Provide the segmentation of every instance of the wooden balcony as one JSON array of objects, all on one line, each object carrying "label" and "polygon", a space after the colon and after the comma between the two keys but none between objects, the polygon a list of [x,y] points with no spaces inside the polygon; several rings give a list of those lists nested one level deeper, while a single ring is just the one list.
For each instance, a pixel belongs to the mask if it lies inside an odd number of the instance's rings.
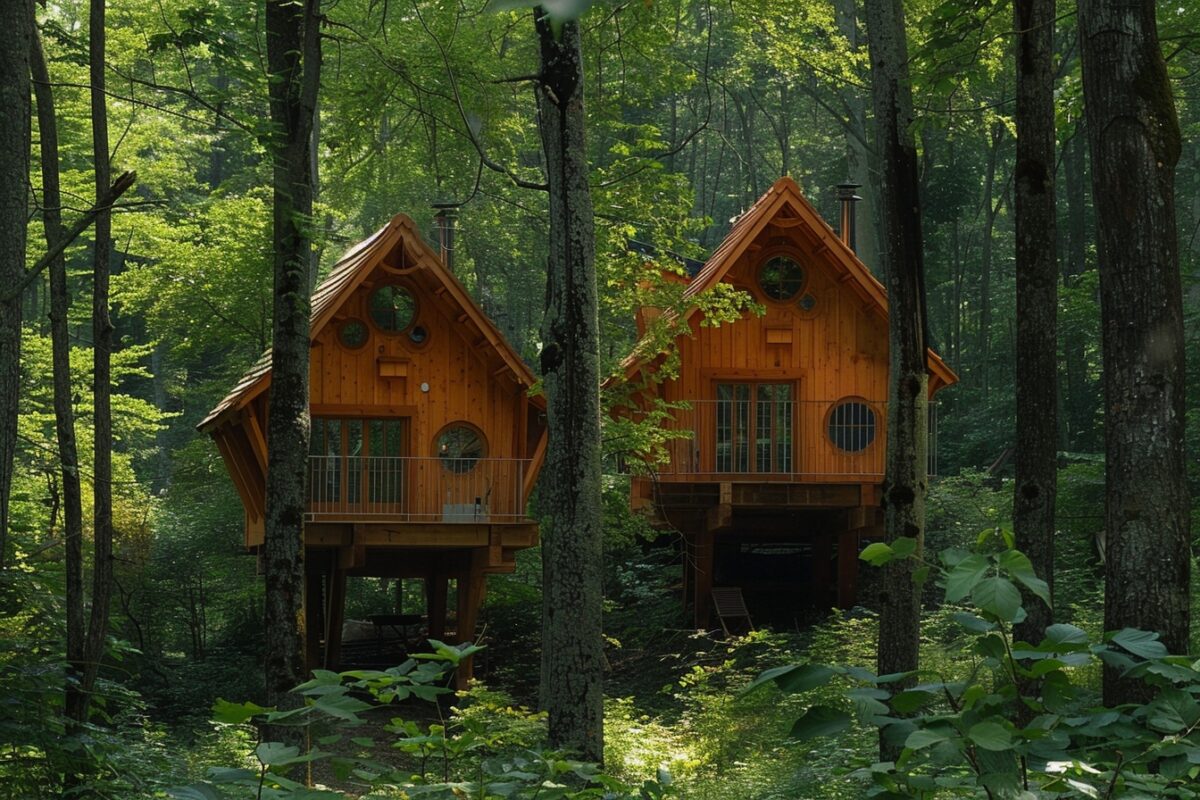
[{"label": "wooden balcony", "polygon": [[314,523],[343,522],[381,523],[437,523],[441,525],[484,525],[526,523],[525,502],[530,461],[523,459],[495,458],[384,457],[330,455],[309,457],[308,484],[309,499],[307,521]]},{"label": "wooden balcony", "polygon": [[691,400],[682,402],[662,428],[670,435],[662,447],[631,465],[663,482],[750,483],[874,483],[882,480],[886,439],[886,402],[853,398],[831,401],[760,399],[747,397],[718,400]]}]

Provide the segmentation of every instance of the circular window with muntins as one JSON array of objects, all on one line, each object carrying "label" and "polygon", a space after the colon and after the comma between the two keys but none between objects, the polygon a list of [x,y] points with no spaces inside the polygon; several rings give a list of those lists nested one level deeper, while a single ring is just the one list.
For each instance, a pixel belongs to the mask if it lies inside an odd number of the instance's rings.
[{"label": "circular window with muntins", "polygon": [[452,473],[463,474],[474,469],[478,460],[486,456],[486,442],[481,432],[473,426],[465,423],[453,423],[445,428],[438,436],[435,443],[436,452],[444,469]]},{"label": "circular window with muntins", "polygon": [[832,443],[841,450],[850,453],[859,453],[867,449],[876,438],[877,422],[875,411],[866,403],[856,400],[845,400],[838,403],[831,411],[828,422],[828,436]]},{"label": "circular window with muntins", "polygon": [[412,325],[416,315],[417,305],[415,298],[407,288],[397,285],[385,285],[373,291],[369,298],[369,311],[372,321],[382,330],[390,332],[402,332]]},{"label": "circular window with muntins", "polygon": [[760,288],[768,298],[782,302],[789,302],[798,295],[805,285],[805,270],[794,258],[783,255],[777,255],[766,261],[758,271],[758,283]]},{"label": "circular window with muntins", "polygon": [[368,327],[359,319],[350,319],[343,322],[338,329],[338,340],[345,347],[352,350],[356,350],[362,347],[367,343],[369,336]]}]

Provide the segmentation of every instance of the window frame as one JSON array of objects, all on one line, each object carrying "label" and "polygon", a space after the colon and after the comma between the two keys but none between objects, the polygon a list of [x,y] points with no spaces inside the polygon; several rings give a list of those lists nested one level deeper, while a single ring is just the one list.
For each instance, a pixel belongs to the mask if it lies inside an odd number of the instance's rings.
[{"label": "window frame", "polygon": [[[402,337],[402,341],[408,341],[408,333],[418,325],[422,309],[422,304],[414,287],[409,281],[392,279],[382,282],[370,289],[365,299],[365,315],[371,326],[385,336]],[[373,311],[373,299],[376,293],[386,288],[399,288],[406,292],[413,302],[413,309],[412,316],[407,325],[402,328],[391,329],[383,327],[375,318]]]},{"label": "window frame", "polygon": [[[832,401],[824,416],[822,428],[824,439],[838,455],[853,457],[864,456],[873,453],[880,439],[885,438],[884,425],[884,418],[877,404],[857,395],[850,395]],[[858,450],[849,450],[842,447],[836,442],[830,432],[830,426],[835,412],[838,408],[852,403],[862,405],[872,413],[872,438],[864,447]]]},{"label": "window frame", "polygon": [[[761,296],[765,302],[778,307],[794,306],[798,299],[809,289],[811,281],[811,268],[807,265],[801,253],[797,248],[789,246],[780,246],[769,249],[759,257],[757,265],[754,270],[754,281],[755,293]],[[796,292],[785,298],[776,298],[769,294],[763,286],[762,273],[771,262],[780,257],[789,259],[801,270],[802,280]]]},{"label": "window frame", "polygon": [[[714,408],[712,425],[713,441],[712,465],[714,473],[745,475],[790,475],[796,473],[798,437],[799,380],[747,379],[735,377],[723,378],[719,377],[712,380],[712,393]],[[760,403],[770,403],[773,412],[769,414],[770,432],[767,440],[769,467],[760,470],[759,445]],[[721,411],[723,403],[730,405],[730,448],[728,468],[722,470],[721,455]],[[789,441],[785,443],[778,431],[780,418],[773,408],[780,403],[790,404],[787,416]],[[787,388],[788,400],[773,399],[762,402],[759,398],[759,388],[766,387]],[[736,449],[743,440],[745,444],[746,469],[738,468],[739,457]],[[731,397],[727,400],[720,398],[721,386],[731,387]],[[744,402],[746,410],[744,422],[736,412],[738,404]],[[745,401],[737,399],[737,387],[747,387]]]}]

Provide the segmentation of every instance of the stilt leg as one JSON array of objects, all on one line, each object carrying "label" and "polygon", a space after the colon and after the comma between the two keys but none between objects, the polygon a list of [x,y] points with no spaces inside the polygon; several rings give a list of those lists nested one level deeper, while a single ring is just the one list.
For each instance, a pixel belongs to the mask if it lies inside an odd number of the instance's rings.
[{"label": "stilt leg", "polygon": [[340,667],[342,635],[344,620],[346,589],[346,574],[344,570],[336,568],[330,573],[325,635],[326,642],[324,663],[326,669],[336,670]]}]

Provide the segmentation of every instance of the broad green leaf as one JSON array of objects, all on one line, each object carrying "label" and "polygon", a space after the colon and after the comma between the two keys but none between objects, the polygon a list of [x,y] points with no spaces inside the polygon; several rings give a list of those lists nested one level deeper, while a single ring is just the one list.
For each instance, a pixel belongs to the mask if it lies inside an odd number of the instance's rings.
[{"label": "broad green leaf", "polygon": [[206,776],[215,783],[230,783],[258,778],[258,772],[249,769],[241,768],[218,767],[210,767],[206,772]]},{"label": "broad green leaf", "polygon": [[1012,748],[1013,744],[1010,732],[1003,726],[996,722],[984,721],[974,725],[968,730],[967,737],[980,748],[993,751],[1004,751]]},{"label": "broad green leaf", "polygon": [[265,712],[270,709],[249,702],[245,702],[241,704],[237,704],[218,698],[213,707],[213,721],[228,724],[242,724],[254,716]]},{"label": "broad green leaf", "polygon": [[908,736],[904,743],[905,748],[912,750],[917,750],[948,740],[947,736],[930,729],[918,729]]},{"label": "broad green leaf", "polygon": [[805,691],[827,683],[835,671],[825,666],[808,664],[799,664],[779,667],[764,671],[739,693],[744,695],[770,682],[775,682],[782,691],[793,693]]},{"label": "broad green leaf", "polygon": [[355,721],[359,720],[357,713],[372,708],[369,704],[352,697],[344,695],[330,695],[317,698],[314,705],[316,709],[332,716],[349,721]]},{"label": "broad green leaf", "polygon": [[262,742],[254,751],[261,763],[268,765],[291,763],[291,760],[299,756],[299,747],[291,746],[278,742]]},{"label": "broad green leaf", "polygon": [[917,539],[909,537],[897,537],[890,545],[892,552],[896,558],[904,558],[912,555],[916,552],[917,546]]},{"label": "broad green leaf", "polygon": [[926,690],[915,689],[897,693],[891,700],[891,707],[900,714],[907,714],[936,699],[938,695],[934,692]]},{"label": "broad green leaf", "polygon": [[972,632],[979,633],[985,633],[993,630],[997,627],[995,623],[985,620],[973,614],[966,612],[957,612],[952,615],[952,619],[961,626]]},{"label": "broad green leaf", "polygon": [[849,727],[851,723],[851,718],[846,712],[827,706],[817,705],[809,708],[794,724],[790,733],[790,738],[801,741],[816,737],[828,736],[836,734]]},{"label": "broad green leaf", "polygon": [[875,566],[881,566],[891,561],[894,556],[893,550],[888,544],[881,542],[874,542],[866,547],[859,556],[860,559],[869,563]]},{"label": "broad green leaf", "polygon": [[971,554],[958,561],[947,576],[945,601],[953,603],[960,601],[972,593],[978,583],[991,567],[990,562],[982,556],[975,554]]},{"label": "broad green leaf", "polygon": [[168,790],[168,794],[176,800],[221,800],[221,796],[216,789],[211,786],[204,784],[193,784],[193,785],[182,787],[174,787]]},{"label": "broad green leaf", "polygon": [[979,581],[975,586],[972,592],[972,597],[975,603],[983,610],[995,615],[1001,619],[1007,621],[1013,620],[1021,606],[1021,601],[1019,592],[1011,582],[1004,578],[993,576]]},{"label": "broad green leaf", "polygon": [[1045,631],[1045,637],[1039,646],[1041,650],[1056,648],[1062,645],[1087,645],[1088,637],[1085,631],[1073,625],[1059,623],[1047,627]]},{"label": "broad green leaf", "polygon": [[1168,652],[1165,646],[1160,642],[1158,633],[1133,629],[1125,628],[1112,636],[1111,642],[1131,653],[1146,659],[1156,659],[1166,657]]}]

